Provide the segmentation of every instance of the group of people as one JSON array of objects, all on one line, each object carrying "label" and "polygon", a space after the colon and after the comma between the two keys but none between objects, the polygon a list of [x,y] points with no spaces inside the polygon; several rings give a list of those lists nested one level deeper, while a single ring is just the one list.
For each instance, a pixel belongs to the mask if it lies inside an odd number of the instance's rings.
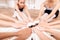
[{"label": "group of people", "polygon": [[[41,4],[39,13],[38,17],[34,20],[32,19],[30,14],[28,10],[28,8],[25,4],[25,1],[27,0],[18,0],[17,4],[16,2],[15,11],[13,17],[14,18],[4,15],[5,14],[0,14],[0,18],[2,19],[6,19],[4,20],[0,20],[0,25],[9,26],[10,26],[16,29],[20,29],[16,32],[0,32],[0,40],[7,38],[16,36],[17,38],[13,40],[26,40],[32,35],[30,34],[36,33],[38,37],[42,40],[55,40],[60,39],[60,31],[57,30],[60,29],[60,20],[55,20],[53,23],[52,21],[57,18],[59,14],[60,2],[59,0],[47,0],[42,4]],[[54,38],[54,39],[49,38],[47,35],[44,34],[45,31],[47,34],[49,33],[52,35],[49,35],[50,36]],[[35,40],[34,37],[31,37],[31,40]],[[6,20],[10,20],[12,22],[4,21]],[[57,24],[58,24],[58,25],[57,26]],[[38,40],[38,39],[37,38],[37,40]]]}]

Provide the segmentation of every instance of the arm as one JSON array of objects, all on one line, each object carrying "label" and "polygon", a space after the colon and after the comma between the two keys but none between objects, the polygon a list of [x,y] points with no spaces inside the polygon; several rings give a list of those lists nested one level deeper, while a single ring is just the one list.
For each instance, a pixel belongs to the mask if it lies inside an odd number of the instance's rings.
[{"label": "arm", "polygon": [[57,31],[53,29],[46,29],[46,31],[50,33],[57,38],[60,39],[60,32]]},{"label": "arm", "polygon": [[50,39],[44,34],[42,30],[37,30],[39,29],[34,28],[34,32],[38,35],[41,40],[52,40]]},{"label": "arm", "polygon": [[30,21],[33,21],[33,19],[32,19],[30,14],[28,10],[28,8],[29,7],[25,6],[24,10],[28,17]]},{"label": "arm", "polygon": [[19,11],[19,9],[17,5],[17,3],[15,7],[15,8],[17,12],[19,15],[23,20],[23,21],[27,22],[26,21],[25,19],[26,19],[23,13]]},{"label": "arm", "polygon": [[0,39],[2,39],[10,37],[16,36],[15,32],[0,32]]},{"label": "arm", "polygon": [[17,32],[0,32],[0,39],[2,39],[15,36],[19,37],[19,39],[26,39],[27,38],[31,35],[32,31],[30,28],[26,28]]},{"label": "arm", "polygon": [[6,26],[10,26],[16,28],[22,28],[20,27],[25,26],[24,21],[23,23],[21,22],[22,23],[17,23],[9,22],[1,20],[0,21],[0,25]]},{"label": "arm", "polygon": [[39,16],[35,19],[38,20],[39,20],[43,14],[44,12],[44,2],[40,7]]},{"label": "arm", "polygon": [[60,3],[58,3],[55,8],[54,8],[50,14],[49,16],[48,14],[48,18],[47,16],[46,20],[53,16],[60,7]]},{"label": "arm", "polygon": [[0,25],[9,26],[11,26],[15,23],[5,21],[1,20],[0,21]]},{"label": "arm", "polygon": [[17,32],[18,36],[19,37],[15,40],[25,40],[31,35],[32,31],[32,29],[30,28],[26,28],[22,30]]},{"label": "arm", "polygon": [[0,14],[0,19],[2,16],[2,19],[10,20],[14,22],[19,22],[15,19],[10,17],[3,14]]},{"label": "arm", "polygon": [[23,17],[21,12],[20,12],[18,7],[16,3],[15,9],[18,13],[20,16],[21,17]]},{"label": "arm", "polygon": [[49,23],[49,25],[60,24],[60,20],[57,20],[57,21]]}]

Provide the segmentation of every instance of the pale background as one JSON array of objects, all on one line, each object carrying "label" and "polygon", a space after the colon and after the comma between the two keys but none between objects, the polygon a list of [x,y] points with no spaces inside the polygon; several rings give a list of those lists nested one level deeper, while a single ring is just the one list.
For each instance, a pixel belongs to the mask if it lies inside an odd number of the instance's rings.
[{"label": "pale background", "polygon": [[[29,9],[39,9],[41,4],[46,0],[41,1],[43,0],[26,0],[26,5],[27,5]],[[9,7],[14,8],[15,4],[16,1],[17,3],[17,0],[0,0],[0,7],[5,7],[5,8]]]}]

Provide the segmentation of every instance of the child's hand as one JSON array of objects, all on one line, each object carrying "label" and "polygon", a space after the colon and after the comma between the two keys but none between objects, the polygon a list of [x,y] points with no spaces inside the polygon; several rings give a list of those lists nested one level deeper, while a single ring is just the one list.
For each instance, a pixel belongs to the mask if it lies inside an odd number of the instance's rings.
[{"label": "child's hand", "polygon": [[32,29],[28,28],[24,28],[26,29],[21,30],[16,33],[18,38],[19,36],[20,38],[25,40],[26,39],[31,35],[32,31]]}]

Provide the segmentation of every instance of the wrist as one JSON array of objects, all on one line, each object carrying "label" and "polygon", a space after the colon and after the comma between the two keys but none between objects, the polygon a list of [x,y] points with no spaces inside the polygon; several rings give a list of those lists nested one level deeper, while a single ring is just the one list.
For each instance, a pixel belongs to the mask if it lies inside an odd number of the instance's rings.
[{"label": "wrist", "polygon": [[18,36],[17,32],[15,32],[14,35],[17,36]]}]

